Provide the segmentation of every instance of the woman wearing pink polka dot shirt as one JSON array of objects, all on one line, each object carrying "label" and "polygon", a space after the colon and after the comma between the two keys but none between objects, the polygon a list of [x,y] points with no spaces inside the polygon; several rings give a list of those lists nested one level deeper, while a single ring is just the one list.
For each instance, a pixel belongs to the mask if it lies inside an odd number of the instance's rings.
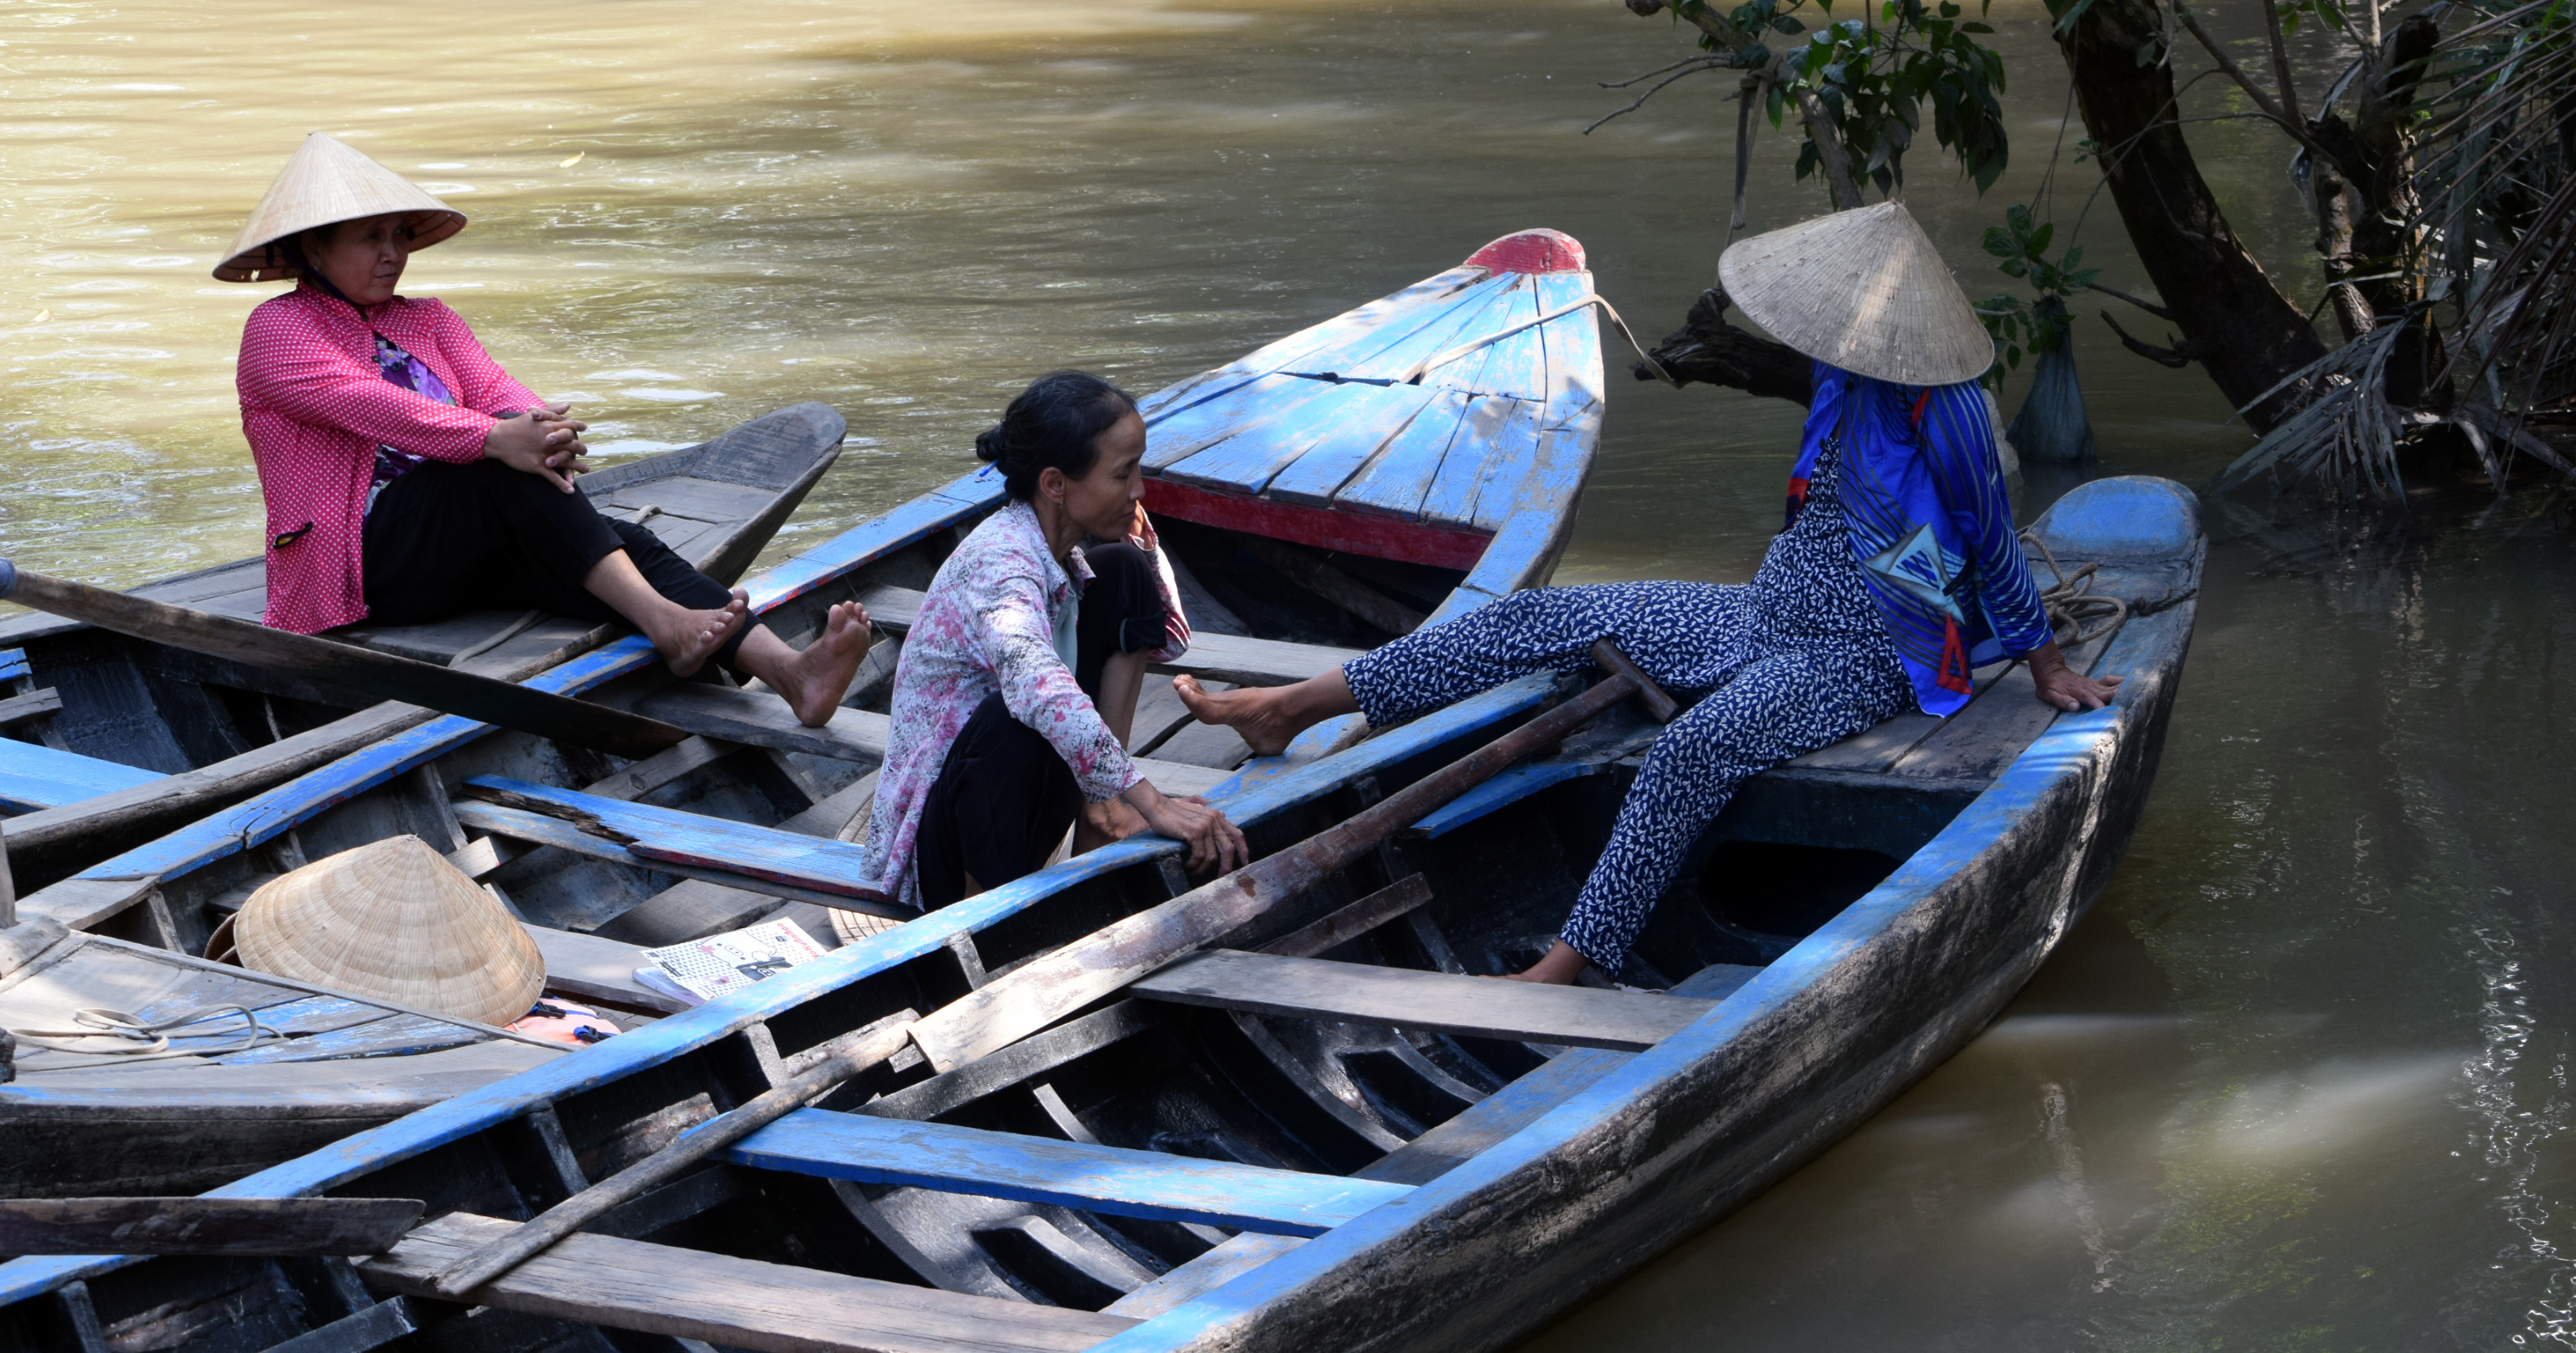
[{"label": "woman wearing pink polka dot shirt", "polygon": [[456,235],[465,217],[341,142],[316,132],[280,173],[215,276],[226,281],[298,280],[295,289],[257,306],[246,324],[237,375],[244,425],[266,499],[267,624],[308,634],[368,619],[404,625],[483,607],[530,608],[603,619],[622,615],[652,640],[675,674],[692,675],[711,659],[761,679],[812,726],[828,721],[870,645],[869,619],[855,602],[832,607],[822,636],[801,653],[747,617],[744,597],[696,571],[641,526],[603,517],[571,482],[584,469],[583,424],[511,378],[444,303],[394,294],[410,253]]}]

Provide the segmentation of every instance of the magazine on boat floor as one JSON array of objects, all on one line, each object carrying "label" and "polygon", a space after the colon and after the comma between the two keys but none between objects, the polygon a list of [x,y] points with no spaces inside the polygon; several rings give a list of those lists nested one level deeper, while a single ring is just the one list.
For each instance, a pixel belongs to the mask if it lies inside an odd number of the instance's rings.
[{"label": "magazine on boat floor", "polygon": [[820,956],[826,950],[793,920],[782,918],[739,930],[643,951],[645,962],[632,973],[637,983],[694,1006],[735,991]]}]

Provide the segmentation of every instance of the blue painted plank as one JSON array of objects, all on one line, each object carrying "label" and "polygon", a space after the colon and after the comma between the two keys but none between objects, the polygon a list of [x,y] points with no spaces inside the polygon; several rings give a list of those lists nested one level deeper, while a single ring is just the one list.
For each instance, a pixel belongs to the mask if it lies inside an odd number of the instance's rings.
[{"label": "blue painted plank", "polygon": [[1340,389],[1331,382],[1284,374],[1271,374],[1149,426],[1147,450],[1143,462],[1148,471],[1160,472],[1255,425],[1300,417],[1303,407]]},{"label": "blue painted plank", "polygon": [[[1536,326],[1499,339],[1478,351],[1485,360],[1480,364],[1473,355],[1425,373],[1424,383],[1480,394],[1498,394],[1531,399],[1542,399],[1545,377],[1544,342]],[[1537,319],[1541,313],[1535,279],[1523,275],[1501,304],[1486,315],[1479,335],[1503,332],[1516,324]]]},{"label": "blue painted plank", "polygon": [[1485,270],[1461,266],[1447,270],[1318,324],[1288,334],[1238,360],[1160,390],[1138,402],[1149,424],[1237,387],[1257,376],[1288,369],[1316,354],[1347,347],[1376,331],[1406,332],[1408,321],[1418,322],[1455,305],[1458,294],[1488,280]]},{"label": "blue painted plank", "polygon": [[[625,849],[644,860],[691,865],[845,896],[875,896],[859,886],[867,852],[857,844],[744,824],[694,813],[491,776],[478,776],[465,781],[468,786],[501,790],[589,814],[613,832],[635,838]],[[459,803],[460,814],[470,805]]]},{"label": "blue painted plank", "polygon": [[22,649],[0,650],[0,681],[31,677],[32,670]]},{"label": "blue painted plank", "polygon": [[[1602,320],[1596,309],[1589,307],[1553,319],[1539,328],[1544,349],[1545,379],[1543,398],[1548,407],[1542,426],[1554,428],[1603,404]],[[1546,275],[1536,279],[1536,303],[1544,314],[1581,298],[1592,289],[1589,272]]]},{"label": "blue painted plank", "polygon": [[219,1064],[233,1066],[350,1059],[421,1053],[482,1041],[486,1035],[451,1022],[410,1015],[390,1015],[383,1018],[212,1059]]},{"label": "blue painted plank", "polygon": [[[1530,400],[1480,397],[1471,404],[1456,438],[1452,441],[1419,509],[1422,520],[1451,527],[1497,530],[1509,515],[1508,499],[1533,468],[1539,440],[1537,421],[1542,406]],[[1490,501],[1496,507],[1480,521],[1479,505]]]},{"label": "blue painted plank", "polygon": [[[1491,331],[1500,316],[1510,313],[1513,293],[1521,288],[1521,278],[1506,273],[1452,296],[1449,311],[1405,332],[1386,331],[1353,343],[1341,354],[1332,354],[1332,370],[1346,378],[1400,380],[1409,376],[1414,365]],[[1306,369],[1323,369],[1320,356]]]},{"label": "blue painted plank", "polygon": [[1466,398],[1454,392],[1413,386],[1389,387],[1388,401],[1413,400],[1413,409],[1402,425],[1388,430],[1372,425],[1336,430],[1283,470],[1267,486],[1267,495],[1275,501],[1318,507],[1333,507],[1337,495],[1379,456],[1420,423],[1426,436],[1441,428],[1453,430],[1466,409]]},{"label": "blue painted plank", "polygon": [[[412,1158],[571,1095],[668,1063],[822,995],[942,948],[953,935],[978,932],[1081,882],[1181,851],[1179,843],[1142,834],[1101,848],[855,942],[743,990],[438,1104],[208,1192],[207,1197],[291,1197],[315,1194],[397,1161]],[[1544,674],[1511,682],[1381,734],[1329,760],[1238,775],[1208,792],[1237,823],[1258,823],[1443,744],[1526,713],[1546,701],[1554,681]],[[0,1307],[30,1298],[66,1282],[112,1271],[137,1261],[117,1256],[22,1257],[0,1264]],[[9,1093],[32,1104],[51,1102],[45,1091],[22,1082]]]},{"label": "blue painted plank", "polygon": [[1410,1186],[1039,1138],[939,1124],[801,1108],[745,1139],[728,1152],[734,1164],[871,1184],[899,1185],[1069,1207],[1089,1211],[1312,1237],[1413,1192]]},{"label": "blue painted plank", "polygon": [[1352,471],[1405,425],[1438,393],[1417,387],[1348,383],[1335,386],[1327,397],[1301,405],[1288,417],[1265,420],[1171,468],[1166,477],[1221,490],[1249,495],[1263,493],[1282,472],[1317,457],[1346,462]]},{"label": "blue painted plank", "polygon": [[160,780],[159,773],[35,744],[0,738],[0,809],[14,814],[37,811]]},{"label": "blue painted plank", "polygon": [[1428,406],[1332,497],[1335,508],[1419,521],[1422,501],[1436,477],[1443,457],[1473,411],[1473,400],[1455,404],[1460,416],[1454,421],[1445,415],[1453,405],[1445,399]]},{"label": "blue painted plank", "polygon": [[1549,787],[1568,780],[1600,773],[1607,767],[1599,762],[1551,762],[1524,765],[1502,772],[1424,817],[1408,830],[1424,838],[1434,839]]}]

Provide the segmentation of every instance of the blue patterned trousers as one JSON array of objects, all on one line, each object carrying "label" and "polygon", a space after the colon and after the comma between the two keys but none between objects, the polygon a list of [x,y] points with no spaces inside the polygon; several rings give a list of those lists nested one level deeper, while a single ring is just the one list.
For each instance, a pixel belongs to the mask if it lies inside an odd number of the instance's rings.
[{"label": "blue patterned trousers", "polygon": [[1345,678],[1370,723],[1381,727],[1540,670],[1582,673],[1593,642],[1610,637],[1642,670],[1678,697],[1707,692],[1655,739],[1561,936],[1593,963],[1614,974],[1692,844],[1750,776],[1914,707],[1912,689],[1866,596],[1853,608],[1833,577],[1797,601],[1816,600],[1815,608],[1787,607],[1760,587],[1678,582],[1635,582],[1532,590],[1513,594],[1445,624],[1416,632],[1345,665]]}]

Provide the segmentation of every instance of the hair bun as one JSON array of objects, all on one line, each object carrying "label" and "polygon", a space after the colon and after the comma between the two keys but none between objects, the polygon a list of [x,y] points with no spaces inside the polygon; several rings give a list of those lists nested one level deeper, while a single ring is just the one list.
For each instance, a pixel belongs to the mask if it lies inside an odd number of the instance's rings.
[{"label": "hair bun", "polygon": [[1005,424],[998,423],[975,436],[975,456],[982,462],[996,464],[1000,462],[1004,453],[1006,438]]}]

